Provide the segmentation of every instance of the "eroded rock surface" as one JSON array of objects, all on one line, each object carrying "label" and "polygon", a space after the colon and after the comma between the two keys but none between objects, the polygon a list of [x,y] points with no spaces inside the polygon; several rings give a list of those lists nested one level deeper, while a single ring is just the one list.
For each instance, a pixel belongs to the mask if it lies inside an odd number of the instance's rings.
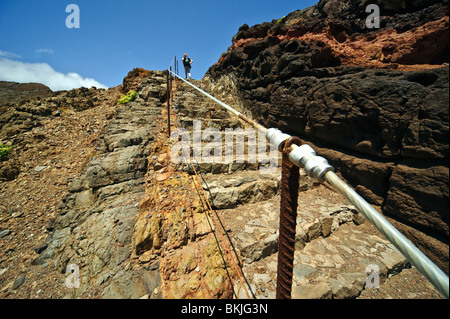
[{"label": "eroded rock surface", "polygon": [[[73,264],[79,266],[81,287],[70,292],[70,297],[79,297],[94,287],[102,287],[100,293],[103,298],[137,298],[147,295],[157,299],[160,295],[159,288],[160,279],[158,270],[132,269],[130,262],[131,248],[135,219],[139,212],[139,205],[145,191],[145,176],[152,143],[156,135],[155,120],[161,109],[156,100],[131,102],[117,110],[116,116],[109,124],[100,137],[96,153],[91,157],[82,174],[69,185],[69,194],[64,198],[60,213],[47,227],[51,231],[48,241],[48,246],[33,263],[39,265],[51,260],[52,265],[64,274],[68,265]],[[164,79],[162,72],[152,72],[152,79],[159,90]]]}]

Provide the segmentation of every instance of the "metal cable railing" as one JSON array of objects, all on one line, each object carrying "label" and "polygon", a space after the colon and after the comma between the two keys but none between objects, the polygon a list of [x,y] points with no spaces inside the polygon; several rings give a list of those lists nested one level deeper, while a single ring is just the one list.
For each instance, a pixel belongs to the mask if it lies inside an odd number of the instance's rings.
[{"label": "metal cable railing", "polygon": [[[292,143],[289,155],[289,160],[296,166],[304,169],[309,176],[322,183],[326,181],[334,187],[356,207],[358,211],[364,215],[406,258],[441,294],[447,298],[449,297],[449,280],[448,276],[408,239],[391,224],[356,192],[334,173],[334,169],[325,158],[317,156],[315,152],[310,146],[305,144],[300,146]],[[272,128],[268,129],[248,118],[228,105],[219,100],[178,75],[170,70],[168,70],[172,75],[186,83],[201,93],[225,108],[254,127],[264,132],[267,140],[270,144],[275,146],[279,151],[283,151],[285,142],[292,137],[284,133],[277,129]]]}]

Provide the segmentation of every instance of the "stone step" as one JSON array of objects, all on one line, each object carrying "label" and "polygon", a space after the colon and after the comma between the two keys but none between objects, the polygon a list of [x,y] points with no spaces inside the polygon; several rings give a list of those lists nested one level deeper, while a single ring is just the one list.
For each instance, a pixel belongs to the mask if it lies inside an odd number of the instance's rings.
[{"label": "stone step", "polygon": [[276,253],[278,242],[279,216],[280,196],[276,195],[265,200],[252,203],[247,203],[234,208],[218,210],[218,213],[237,251],[245,264],[250,264]]},{"label": "stone step", "polygon": [[[217,177],[216,182],[208,182],[213,198],[217,196],[220,200],[219,208],[226,208],[219,211],[225,222],[231,234],[236,234],[237,243],[243,257],[250,263],[265,257],[267,252],[267,246],[272,247],[278,240],[278,236],[273,236],[279,227],[280,194],[266,193],[258,198],[251,198],[247,201],[240,202],[235,198],[237,191],[232,187],[240,184],[239,178],[225,181]],[[301,200],[297,216],[296,239],[296,249],[303,249],[307,243],[319,238],[325,238],[345,224],[362,224],[364,220],[353,206],[344,202],[338,203],[331,203],[310,201],[311,205],[305,205]],[[301,193],[315,192],[316,185],[313,180],[303,174],[300,183]],[[279,182],[279,175],[272,175],[271,179]],[[214,183],[221,183],[219,187]],[[233,205],[233,201],[238,202]]]},{"label": "stone step", "polygon": [[221,131],[222,135],[225,135],[226,129],[231,129],[235,130],[236,128],[240,128],[244,129],[244,125],[238,118],[230,119],[224,120],[226,119],[207,118],[201,115],[199,116],[180,116],[178,119],[181,127],[191,131],[194,129],[194,121],[198,121],[201,125],[201,129],[202,131],[213,128]]},{"label": "stone step", "polygon": [[[200,163],[200,171],[203,173],[231,173],[237,168],[256,170],[270,160],[269,155],[274,156],[269,153],[270,148],[266,141],[264,136],[258,136],[258,131],[251,128],[246,128],[246,124],[236,116],[193,89],[183,83],[178,87],[174,97],[174,109],[178,117],[179,127],[189,130],[190,146],[193,147],[193,141],[194,137],[193,130],[200,128],[202,141],[202,146],[206,146],[215,154],[222,158],[213,160],[220,163]],[[244,165],[237,164],[236,162],[242,162],[241,158],[237,159],[242,145],[244,153]],[[224,155],[233,153],[233,164],[227,164],[222,162],[231,161]],[[219,142],[217,139],[217,133],[221,133],[221,145],[212,145],[211,141]],[[261,145],[265,147],[266,156],[257,155],[261,150]],[[271,161],[277,161],[276,165],[279,165],[281,154],[276,153],[276,158]],[[249,151],[249,146],[251,156],[254,149],[255,155],[251,159],[247,158]],[[210,133],[216,134],[213,139]],[[193,171],[187,167],[184,168]],[[261,144],[258,145],[258,140]],[[191,149],[191,156],[193,152]]]},{"label": "stone step", "polygon": [[[180,127],[189,130],[190,147],[193,147],[194,133],[193,135],[194,125],[196,130],[200,129],[197,134],[201,134],[202,142],[203,147],[207,146],[211,149],[212,155],[219,154],[221,159],[214,159],[214,163],[200,163],[199,171],[203,173],[233,173],[237,168],[255,170],[269,165],[268,163],[271,159],[278,167],[281,162],[281,153],[270,154],[270,146],[266,141],[264,136],[260,136],[258,131],[252,128],[246,127],[246,123],[219,106],[207,107],[207,108],[190,104],[186,104],[176,110]],[[214,139],[219,145],[212,145],[213,137],[208,133],[212,133],[221,133],[221,146],[216,134]],[[222,163],[229,160],[225,155],[233,153],[232,164]],[[243,165],[236,162],[242,162],[241,154],[241,146],[244,153]],[[182,105],[177,103],[181,100],[181,96],[180,99],[175,99],[175,105]],[[265,155],[258,154],[265,147]],[[192,169],[186,166],[184,170],[188,170],[192,173]],[[250,150],[251,159],[247,158]],[[176,92],[181,95],[183,92]],[[190,150],[192,156],[193,151]]]},{"label": "stone step", "polygon": [[267,200],[275,196],[279,191],[279,171],[275,170],[270,174],[265,174],[255,170],[241,171],[238,170],[232,174],[225,175],[207,174],[203,176],[204,184],[203,186],[209,195],[209,199],[213,208],[220,209],[233,208],[243,204],[259,202]]},{"label": "stone step", "polygon": [[[318,185],[304,178],[300,184],[302,190],[299,195],[299,206],[297,220],[292,298],[305,298],[309,299],[324,298],[357,298],[364,289],[369,289],[365,282],[369,274],[375,270],[379,271],[379,284],[382,285],[389,277],[397,274],[410,266],[405,257],[376,230],[374,226],[364,220],[354,208],[339,194],[333,192],[323,185]],[[278,195],[266,201],[243,205],[233,209],[220,210],[219,214],[243,261],[244,273],[256,298],[275,298],[278,246],[279,208],[280,195]],[[247,298],[241,286],[237,284],[238,298]]]},{"label": "stone step", "polygon": [[[259,169],[258,163],[248,163],[250,162],[237,163],[233,162],[233,163],[220,162],[206,163],[202,162],[198,163],[194,159],[193,163],[198,174],[231,174],[238,171],[252,170],[255,171]],[[191,175],[195,174],[192,165],[188,164],[181,168],[182,170],[187,172]]]},{"label": "stone step", "polygon": [[[235,116],[227,110],[213,101],[196,90],[183,83],[182,85],[178,87],[173,100],[174,109],[182,116],[189,116],[196,119],[209,118],[222,119],[226,121]],[[199,81],[198,85],[200,85]]]},{"label": "stone step", "polygon": [[[382,285],[391,277],[411,267],[405,257],[390,243],[379,236],[371,224],[364,224],[357,228],[353,225],[347,224],[328,237],[315,239],[309,243],[302,249],[296,249],[294,263],[292,293],[292,299],[340,299],[357,298],[364,289],[374,289]],[[244,272],[252,291],[257,299],[274,298],[276,293],[277,253],[271,255],[252,263],[244,263]],[[238,284],[236,288],[238,298],[246,298],[242,286]]]},{"label": "stone step", "polygon": [[210,162],[209,158],[200,159],[200,153],[197,159],[193,154],[193,149],[190,149],[190,154],[192,163],[184,163],[179,169],[187,172],[192,176],[194,173],[193,164],[198,174],[231,174],[235,172],[248,170],[253,171],[262,171],[260,172],[275,170],[281,166],[281,155],[273,159],[257,156],[255,160],[253,157],[249,159],[246,151],[243,158],[238,159],[236,153],[233,155],[233,160],[225,161],[226,157],[224,156],[222,151],[221,161]]},{"label": "stone step", "polygon": [[198,117],[200,116],[205,117],[227,119],[232,115],[230,112],[221,106],[211,101],[203,101],[198,99],[194,100],[187,100],[177,99],[173,104],[173,108],[182,115],[187,116]]},{"label": "stone step", "polygon": [[266,148],[264,150],[269,151],[270,149],[264,134],[258,132],[250,128],[242,128],[241,124],[237,123],[232,127],[227,127],[223,121],[219,119],[207,119],[199,121],[194,119],[180,117],[179,122],[181,127],[187,130],[189,134],[189,140],[192,141],[195,139],[200,140],[205,144],[212,142],[221,142],[222,146],[232,146],[235,148],[239,146],[245,146],[250,145],[256,149],[258,148]]},{"label": "stone step", "polygon": [[[293,298],[356,298],[366,286],[365,282],[367,278],[366,270],[368,266],[379,269],[381,283],[391,276],[410,266],[404,257],[368,223],[364,223],[364,219],[344,197],[322,185],[316,183],[301,170],[299,201],[297,220],[294,271]],[[228,175],[204,175],[210,191],[212,200],[235,248],[243,262],[244,272],[250,283],[251,289],[257,298],[275,298],[277,261],[280,197],[278,193],[263,192],[260,188],[264,179],[255,172],[248,172],[247,177],[240,173]],[[264,177],[271,182],[275,181],[279,184],[280,170],[273,175]],[[242,286],[237,284],[238,298],[246,298]]]}]

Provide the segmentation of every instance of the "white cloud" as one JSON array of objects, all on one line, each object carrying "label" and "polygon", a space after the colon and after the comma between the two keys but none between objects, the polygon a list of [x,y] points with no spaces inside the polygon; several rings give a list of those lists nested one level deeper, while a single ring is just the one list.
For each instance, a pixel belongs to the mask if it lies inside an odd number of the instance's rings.
[{"label": "white cloud", "polygon": [[39,49],[35,51],[35,55],[36,54],[44,53],[54,55],[54,53],[53,49],[49,48],[42,48],[44,49]]},{"label": "white cloud", "polygon": [[108,88],[104,85],[91,78],[82,78],[78,73],[72,73],[64,74],[56,71],[46,63],[26,63],[5,58],[2,58],[1,54],[6,51],[0,51],[0,80],[24,83],[35,82],[44,84],[54,91],[63,90],[69,90],[74,88],[85,87],[89,88],[93,86],[100,88]]},{"label": "white cloud", "polygon": [[19,58],[22,57],[18,55],[7,51],[4,51],[0,50],[0,57],[9,58]]}]

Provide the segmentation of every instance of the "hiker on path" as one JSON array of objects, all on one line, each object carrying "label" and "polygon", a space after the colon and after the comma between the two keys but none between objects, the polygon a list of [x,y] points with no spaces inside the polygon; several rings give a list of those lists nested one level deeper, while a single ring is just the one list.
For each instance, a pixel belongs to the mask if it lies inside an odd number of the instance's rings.
[{"label": "hiker on path", "polygon": [[187,79],[189,75],[189,79],[191,79],[191,72],[190,74],[191,65],[193,62],[193,60],[189,58],[188,59],[187,53],[184,53],[183,59],[182,60],[185,70],[185,78]]}]

